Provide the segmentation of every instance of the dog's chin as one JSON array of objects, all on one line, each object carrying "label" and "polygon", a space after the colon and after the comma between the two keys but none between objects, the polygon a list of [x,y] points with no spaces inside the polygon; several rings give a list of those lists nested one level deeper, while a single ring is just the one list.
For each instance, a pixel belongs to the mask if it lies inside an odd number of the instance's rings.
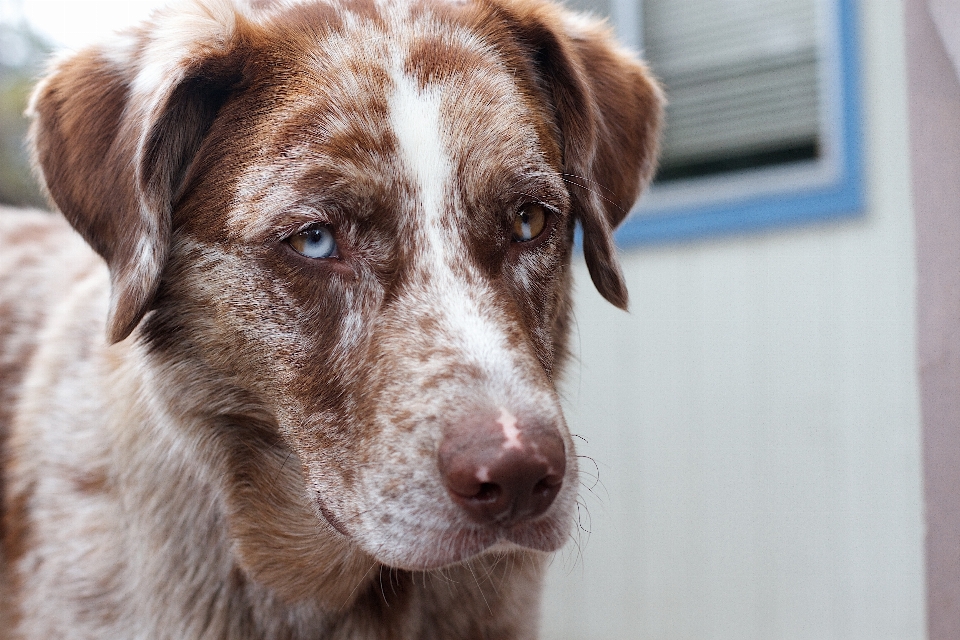
[{"label": "dog's chin", "polygon": [[516,552],[548,553],[559,550],[568,538],[568,531],[552,518],[545,519],[504,528],[462,528],[439,532],[411,534],[408,540],[390,544],[385,541],[360,542],[361,547],[382,564],[398,569],[410,571],[426,571],[440,569],[464,563],[483,555]]}]

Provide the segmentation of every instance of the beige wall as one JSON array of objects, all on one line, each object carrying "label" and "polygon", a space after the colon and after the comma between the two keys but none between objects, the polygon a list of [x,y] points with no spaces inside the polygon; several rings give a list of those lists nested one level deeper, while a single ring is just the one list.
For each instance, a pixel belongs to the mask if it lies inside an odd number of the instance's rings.
[{"label": "beige wall", "polygon": [[573,343],[581,348],[581,365],[572,367],[566,387],[571,427],[586,439],[579,451],[597,462],[601,483],[592,488],[593,462],[583,459],[584,523],[592,532],[569,546],[553,565],[544,610],[545,639],[775,639],[910,640],[925,637],[919,390],[915,361],[915,259],[909,169],[902,6],[894,0],[863,0],[861,10],[869,211],[857,221],[754,236],[628,251],[623,257],[632,297],[632,312],[626,315],[605,304],[591,288],[584,269],[578,268],[577,327]]}]

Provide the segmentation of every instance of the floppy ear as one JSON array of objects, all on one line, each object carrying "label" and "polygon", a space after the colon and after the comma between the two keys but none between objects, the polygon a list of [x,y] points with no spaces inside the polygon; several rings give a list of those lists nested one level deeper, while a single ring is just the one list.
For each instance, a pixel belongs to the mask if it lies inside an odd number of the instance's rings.
[{"label": "floppy ear", "polygon": [[584,257],[593,282],[603,296],[619,308],[627,309],[628,296],[612,235],[652,177],[655,170],[664,102],[663,92],[644,64],[616,44],[607,26],[590,18],[547,4],[507,0],[518,17],[521,36],[530,48],[542,88],[551,100],[562,141],[563,169],[576,216],[582,224]]},{"label": "floppy ear", "polygon": [[148,310],[157,289],[169,249],[172,207],[190,164],[216,114],[239,79],[240,65],[230,60],[238,17],[226,2],[209,2],[155,14],[149,23],[110,46],[90,48],[55,62],[47,76],[35,88],[27,114],[33,119],[30,135],[36,165],[49,194],[64,216],[107,263],[111,278],[111,296],[106,335],[112,344],[128,336]]}]

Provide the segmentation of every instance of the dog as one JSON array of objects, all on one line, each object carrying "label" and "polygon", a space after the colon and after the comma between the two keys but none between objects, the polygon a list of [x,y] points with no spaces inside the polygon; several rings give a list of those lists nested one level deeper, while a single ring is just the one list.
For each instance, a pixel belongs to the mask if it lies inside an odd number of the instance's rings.
[{"label": "dog", "polygon": [[600,294],[625,309],[627,294],[612,235],[655,170],[663,95],[646,66],[616,44],[604,24],[541,0],[314,0],[240,3],[197,0],[166,9],[109,42],[56,59],[32,95],[30,142],[41,179],[60,214],[4,211],[0,217],[0,430],[3,446],[2,636],[4,640],[140,638],[199,639],[536,638],[542,573],[549,556],[571,538],[578,487],[577,459],[555,386],[567,357],[575,228],[581,226],[583,259]]}]

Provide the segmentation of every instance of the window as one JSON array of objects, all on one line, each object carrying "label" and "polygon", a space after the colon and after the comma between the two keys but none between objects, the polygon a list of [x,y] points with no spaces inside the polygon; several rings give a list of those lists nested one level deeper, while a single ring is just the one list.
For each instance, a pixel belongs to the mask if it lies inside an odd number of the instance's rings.
[{"label": "window", "polygon": [[669,101],[660,168],[654,183],[617,236],[622,245],[684,239],[852,215],[863,211],[855,29],[853,0],[571,0],[572,7],[610,16],[621,40],[639,49],[666,87]]}]

